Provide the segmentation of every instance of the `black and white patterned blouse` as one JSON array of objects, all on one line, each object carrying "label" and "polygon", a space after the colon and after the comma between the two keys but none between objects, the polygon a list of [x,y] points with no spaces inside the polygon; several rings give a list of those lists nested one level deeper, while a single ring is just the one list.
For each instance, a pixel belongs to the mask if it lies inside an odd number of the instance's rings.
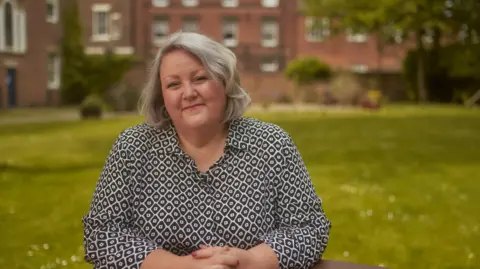
[{"label": "black and white patterned blouse", "polygon": [[201,244],[220,246],[226,245],[247,249],[266,242],[272,248],[278,257],[281,269],[308,269],[320,259],[326,247],[331,225],[324,213],[303,161],[293,141],[285,131],[276,125],[249,118],[240,118],[231,122],[224,155],[205,173],[200,173],[192,159],[182,151],[179,146],[175,129],[171,127],[165,130],[156,129],[144,123],[128,128],[119,135],[111,150],[96,186],[89,212],[83,217],[85,260],[99,268],[139,268],[146,256],[155,249],[164,249],[179,255],[187,255],[198,249]]}]

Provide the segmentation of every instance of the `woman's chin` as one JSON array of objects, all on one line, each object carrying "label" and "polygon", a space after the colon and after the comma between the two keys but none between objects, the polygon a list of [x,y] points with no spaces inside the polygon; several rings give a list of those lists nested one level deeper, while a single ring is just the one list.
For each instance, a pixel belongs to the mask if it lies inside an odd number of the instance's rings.
[{"label": "woman's chin", "polygon": [[206,115],[197,114],[195,115],[189,115],[184,118],[184,125],[189,128],[200,128],[208,125],[210,121],[208,119],[206,116]]}]

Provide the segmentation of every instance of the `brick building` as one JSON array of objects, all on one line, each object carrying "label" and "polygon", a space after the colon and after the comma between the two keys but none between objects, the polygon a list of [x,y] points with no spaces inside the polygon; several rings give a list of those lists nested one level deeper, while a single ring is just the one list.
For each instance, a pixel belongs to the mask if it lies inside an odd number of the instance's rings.
[{"label": "brick building", "polygon": [[0,107],[8,107],[32,105],[46,105],[56,103],[57,92],[60,85],[60,60],[59,55],[60,27],[59,23],[60,11],[59,0],[44,0],[40,1],[24,0],[0,0]]},{"label": "brick building", "polygon": [[[81,18],[84,28],[84,40],[86,53],[93,54],[104,53],[108,48],[118,54],[134,54],[140,61],[126,76],[126,81],[140,88],[144,81],[146,72],[153,57],[167,35],[180,30],[201,32],[221,42],[232,49],[237,55],[244,88],[250,92],[255,100],[287,91],[291,88],[291,84],[284,79],[282,72],[288,61],[300,56],[316,56],[337,68],[351,69],[362,74],[379,70],[397,74],[401,69],[401,63],[406,51],[400,39],[398,45],[390,47],[381,56],[377,53],[375,38],[361,34],[350,34],[331,36],[327,20],[314,29],[310,27],[312,19],[303,17],[298,10],[299,1],[293,0],[80,0],[79,4]],[[6,6],[11,5],[18,19],[13,21],[13,38],[1,38],[0,45],[0,82],[16,73],[15,87],[2,86],[1,105],[42,105],[55,103],[55,92],[60,83],[57,73],[61,65],[58,56],[59,35],[60,31],[58,23],[59,13],[59,0],[0,0],[0,36],[10,35],[11,30],[4,30],[11,26],[5,24]]]}]

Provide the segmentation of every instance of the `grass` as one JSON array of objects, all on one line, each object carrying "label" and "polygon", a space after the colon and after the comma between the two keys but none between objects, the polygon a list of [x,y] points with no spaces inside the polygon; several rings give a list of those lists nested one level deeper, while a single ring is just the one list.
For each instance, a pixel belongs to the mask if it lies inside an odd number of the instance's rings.
[{"label": "grass", "polygon": [[[252,115],[259,118],[277,123],[293,136],[303,156],[319,194],[323,198],[325,211],[333,223],[330,242],[325,255],[325,259],[331,259],[385,266],[393,269],[408,268],[436,269],[479,268],[480,230],[480,185],[478,181],[480,170],[480,112],[461,108],[441,107],[420,108],[412,107],[391,107],[377,113],[366,112],[326,113],[272,113]],[[136,117],[100,121],[43,123],[0,126],[0,268],[53,268],[53,265],[70,268],[92,268],[83,261],[81,216],[86,212],[99,173],[112,142],[121,130],[142,120]]]},{"label": "grass", "polygon": [[0,119],[5,118],[12,118],[35,117],[39,117],[58,116],[59,114],[63,114],[67,113],[71,114],[73,113],[77,113],[77,108],[73,107],[64,107],[60,109],[58,108],[43,107],[39,108],[18,108],[4,109],[0,109]]}]

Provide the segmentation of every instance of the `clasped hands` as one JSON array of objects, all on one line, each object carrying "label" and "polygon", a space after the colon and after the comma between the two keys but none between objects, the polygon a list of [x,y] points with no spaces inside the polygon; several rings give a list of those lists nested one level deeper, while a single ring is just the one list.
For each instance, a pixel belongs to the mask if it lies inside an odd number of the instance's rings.
[{"label": "clasped hands", "polygon": [[191,256],[194,261],[195,265],[192,269],[254,269],[258,268],[259,263],[257,257],[252,253],[247,250],[232,247],[224,246],[226,247],[208,246],[202,245],[199,250],[192,253]]}]

